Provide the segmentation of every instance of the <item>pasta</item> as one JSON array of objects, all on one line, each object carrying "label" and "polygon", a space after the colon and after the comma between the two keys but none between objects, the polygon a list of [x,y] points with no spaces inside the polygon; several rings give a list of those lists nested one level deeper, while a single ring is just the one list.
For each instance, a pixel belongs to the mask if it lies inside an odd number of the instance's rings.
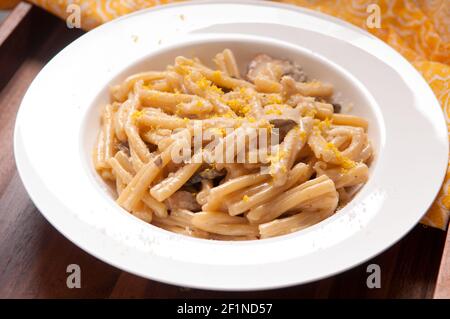
[{"label": "pasta", "polygon": [[215,240],[255,240],[291,233],[318,223],[346,205],[368,179],[373,150],[367,134],[368,121],[361,117],[340,113],[340,106],[333,101],[333,86],[328,83],[309,79],[300,66],[293,62],[259,54],[250,63],[245,74],[241,71],[232,50],[226,49],[214,57],[215,70],[196,58],[179,57],[163,71],[149,71],[132,75],[111,89],[111,102],[103,108],[101,124],[93,154],[94,167],[102,178],[115,190],[118,204],[133,215],[146,222],[170,231],[199,238]]}]

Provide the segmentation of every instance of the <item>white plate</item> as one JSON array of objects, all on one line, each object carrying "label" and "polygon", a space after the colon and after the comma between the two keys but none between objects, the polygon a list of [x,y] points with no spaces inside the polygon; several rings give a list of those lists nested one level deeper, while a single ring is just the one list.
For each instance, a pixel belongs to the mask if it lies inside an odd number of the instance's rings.
[{"label": "white plate", "polygon": [[[342,21],[312,11],[270,3],[233,1],[211,2],[198,1],[141,11],[106,24],[84,35],[58,54],[36,77],[23,100],[17,119],[15,131],[15,153],[18,170],[30,196],[43,215],[65,236],[86,251],[106,262],[134,274],[164,282],[191,287],[227,290],[246,290],[281,287],[312,281],[346,270],[380,253],[405,235],[419,220],[433,201],[446,171],[448,149],[447,130],[440,107],[428,85],[410,64],[392,49],[371,35]],[[298,61],[311,76],[331,82],[336,86],[340,102],[354,101],[354,113],[370,119],[370,136],[377,152],[369,181],[350,204],[330,218],[306,230],[271,239],[248,242],[219,242],[190,238],[170,233],[138,220],[118,207],[94,171],[89,157],[99,123],[99,105],[107,100],[107,86],[144,67],[161,67],[177,53],[194,54],[204,57],[225,46],[234,48],[240,61],[248,60],[251,54],[263,51]]]}]

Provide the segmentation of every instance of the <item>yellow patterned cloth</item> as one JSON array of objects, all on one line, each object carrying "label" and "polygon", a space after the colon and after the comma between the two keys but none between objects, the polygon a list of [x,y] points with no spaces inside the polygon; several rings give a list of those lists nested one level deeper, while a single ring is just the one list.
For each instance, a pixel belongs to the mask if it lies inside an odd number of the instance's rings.
[{"label": "yellow patterned cloth", "polygon": [[[441,103],[450,133],[450,0],[275,0],[273,1],[288,3],[323,12],[345,20],[357,26],[365,29],[390,45],[410,61],[425,78]],[[78,4],[81,8],[81,27],[88,30],[122,15],[145,8],[176,1],[178,0],[28,0],[65,19],[69,14],[66,10],[69,4]],[[422,222],[428,225],[446,230],[448,223],[450,207],[450,168],[438,196]],[[372,13],[367,6],[376,4],[380,10],[381,28],[368,28],[367,19]],[[11,7],[17,0],[0,0],[0,9]]]}]

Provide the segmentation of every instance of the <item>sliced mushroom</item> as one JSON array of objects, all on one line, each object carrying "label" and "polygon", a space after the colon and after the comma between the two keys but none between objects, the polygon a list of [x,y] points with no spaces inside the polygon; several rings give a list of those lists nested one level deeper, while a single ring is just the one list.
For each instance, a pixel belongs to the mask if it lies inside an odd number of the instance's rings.
[{"label": "sliced mushroom", "polygon": [[195,174],[184,184],[187,186],[194,186],[195,184],[199,184],[201,182],[202,178],[198,173],[196,174]]},{"label": "sliced mushroom", "polygon": [[290,129],[297,124],[294,120],[290,119],[275,119],[268,121],[275,126],[274,127],[278,128],[286,126],[289,126],[289,130]]},{"label": "sliced mushroom", "polygon": [[297,123],[298,123],[301,117],[300,111],[299,110],[288,105],[266,105],[264,108],[265,113],[264,118],[270,122],[270,121],[279,119],[284,120],[292,120]]},{"label": "sliced mushroom", "polygon": [[291,119],[285,119],[277,118],[279,119],[275,119],[269,120],[270,123],[274,125],[274,127],[278,129],[279,139],[280,143],[283,140],[286,135],[294,126],[298,125],[299,124],[295,121]]},{"label": "sliced mushroom", "polygon": [[221,177],[225,176],[226,172],[224,171],[220,171],[213,168],[207,168],[202,171],[198,172],[191,177],[185,185],[194,185],[199,183],[203,180],[201,179],[213,180],[219,177]]},{"label": "sliced mushroom", "polygon": [[247,77],[250,81],[254,82],[255,78],[262,77],[274,81],[278,81],[284,76],[288,76],[292,77],[295,81],[304,82],[307,80],[305,73],[299,65],[288,60],[282,60],[273,58],[268,55],[264,54],[259,54],[251,61],[248,67]]},{"label": "sliced mushroom", "polygon": [[225,175],[225,172],[216,170],[217,169],[212,168],[208,168],[198,174],[202,177],[202,178],[212,180],[218,177],[221,177]]},{"label": "sliced mushroom", "polygon": [[301,66],[295,63],[288,61],[283,61],[284,70],[282,76],[288,76],[292,77],[295,81],[300,82],[305,82],[307,81],[307,77],[303,70]]},{"label": "sliced mushroom", "polygon": [[342,109],[342,108],[341,104],[337,103],[332,103],[333,107],[334,114],[335,113],[340,113]]},{"label": "sliced mushroom", "polygon": [[197,203],[194,193],[189,192],[180,190],[176,192],[165,201],[168,207],[171,211],[177,209],[186,209],[193,212],[201,210],[201,206]]}]

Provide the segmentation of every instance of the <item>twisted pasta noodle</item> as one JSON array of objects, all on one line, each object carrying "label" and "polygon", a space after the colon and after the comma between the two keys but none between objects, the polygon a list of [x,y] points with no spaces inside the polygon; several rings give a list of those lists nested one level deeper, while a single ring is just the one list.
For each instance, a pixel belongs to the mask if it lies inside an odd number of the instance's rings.
[{"label": "twisted pasta noodle", "polygon": [[95,147],[93,151],[93,160],[95,169],[100,173],[105,167],[106,169],[105,162],[105,149],[104,151],[105,145],[105,143],[104,132],[102,128],[98,133],[97,140]]},{"label": "twisted pasta noodle", "polygon": [[151,223],[153,219],[153,212],[148,207],[141,203],[139,203],[136,208],[132,210],[132,215],[133,215],[144,221],[148,223]]},{"label": "twisted pasta noodle", "polygon": [[197,201],[200,205],[204,205],[207,203],[208,197],[213,186],[213,184],[211,180],[202,180],[201,183],[201,188],[200,192],[196,195],[196,199]]},{"label": "twisted pasta noodle", "polygon": [[185,165],[173,174],[151,188],[150,192],[158,201],[162,201],[168,198],[184,185],[200,167],[203,164],[199,161],[194,159],[194,156],[191,163]]},{"label": "twisted pasta noodle", "polygon": [[294,185],[301,182],[305,181],[309,178],[312,173],[312,169],[309,165],[302,163],[298,163],[289,173],[288,179],[285,184],[279,187],[275,187],[273,184],[267,183],[260,185],[254,186],[255,192],[248,192],[254,194],[249,195],[248,193],[243,194],[242,198],[240,201],[233,204],[228,207],[230,215],[235,216],[245,212],[259,205],[266,203],[282,193]]},{"label": "twisted pasta noodle", "polygon": [[255,184],[260,183],[268,179],[268,176],[260,173],[256,173],[249,175],[241,176],[230,180],[223,184],[211,189],[208,198],[207,203],[202,209],[206,211],[213,211],[217,209],[221,198],[222,197],[233,192]]},{"label": "twisted pasta noodle", "polygon": [[121,194],[117,200],[118,204],[127,210],[131,210],[139,201],[143,197],[146,190],[157,176],[161,168],[165,166],[169,162],[170,158],[170,147],[154,159],[150,161],[141,168],[136,174]]},{"label": "twisted pasta noodle", "polygon": [[334,182],[326,176],[324,175],[317,178],[299,185],[282,194],[271,202],[257,207],[257,208],[251,210],[247,215],[248,220],[252,223],[263,223],[275,219],[296,206],[315,198],[317,198],[329,192],[335,191]]},{"label": "twisted pasta noodle", "polygon": [[247,220],[243,217],[237,217],[231,216],[227,214],[214,212],[201,212],[194,215],[192,222],[194,226],[205,231],[221,235],[238,236],[258,236],[258,230],[257,226],[249,224]]},{"label": "twisted pasta noodle", "polygon": [[103,114],[103,119],[104,141],[104,161],[107,161],[113,156],[115,147],[114,140],[115,138],[113,116],[114,118],[114,110],[112,105],[108,104],[105,108],[105,112]]},{"label": "twisted pasta noodle", "polygon": [[149,71],[150,72],[144,72],[132,75],[125,79],[125,80],[122,84],[112,87],[111,92],[112,96],[118,101],[124,101],[127,97],[129,92],[135,84],[136,82],[140,81],[145,82],[162,79],[166,76],[164,72]]},{"label": "twisted pasta noodle", "polygon": [[273,221],[259,225],[260,238],[268,238],[282,235],[294,232],[311,226],[325,219],[331,215],[333,211],[330,210],[325,212],[305,212],[297,214],[293,216],[281,219],[277,219]]},{"label": "twisted pasta noodle", "polygon": [[330,84],[317,81],[307,82],[299,82],[295,81],[292,77],[286,76],[281,79],[281,86],[284,91],[285,95],[290,95],[298,93],[304,96],[314,97],[329,98],[333,93],[333,86]]},{"label": "twisted pasta noodle", "polygon": [[347,114],[333,114],[331,118],[334,124],[339,125],[344,125],[356,127],[360,127],[364,129],[364,131],[367,131],[368,127],[368,121],[365,119],[361,117],[356,116]]},{"label": "twisted pasta noodle", "polygon": [[336,189],[337,188],[354,186],[356,185],[367,182],[368,174],[368,167],[363,163],[359,163],[355,165],[356,166],[346,170],[344,170],[341,168],[327,168],[326,164],[322,162],[315,163],[314,169],[316,170],[318,176],[325,175],[332,179],[335,184]]},{"label": "twisted pasta noodle", "polygon": [[[189,71],[192,67],[196,67],[198,71],[210,81],[221,87],[228,89],[233,89],[245,87],[254,87],[254,85],[249,82],[240,79],[236,79],[223,73],[223,72],[217,70],[215,71],[209,68],[208,68],[201,64],[192,60],[187,59],[183,57],[177,57],[175,60],[175,65],[185,66]],[[184,70],[180,71],[184,73]]]},{"label": "twisted pasta noodle", "polygon": [[134,170],[131,162],[129,157],[125,154],[125,152],[121,150],[116,153],[114,157],[122,167],[124,169],[129,173],[133,175],[134,175],[135,171]]},{"label": "twisted pasta noodle", "polygon": [[139,92],[140,100],[144,106],[149,107],[153,107],[162,108],[162,110],[171,114],[175,113],[176,107],[178,105],[181,103],[191,102],[196,97],[192,95],[186,94],[177,93],[163,92],[155,90],[142,90]]},{"label": "twisted pasta noodle", "polygon": [[327,194],[319,198],[313,199],[309,201],[303,203],[293,208],[289,213],[290,214],[294,213],[295,214],[299,213],[299,212],[303,213],[308,212],[326,212],[332,214],[336,208],[338,204],[338,192],[334,191]]},{"label": "twisted pasta noodle", "polygon": [[130,150],[131,163],[133,167],[133,170],[137,172],[142,169],[142,168],[144,165],[144,163],[139,157],[136,153],[134,148],[131,147]]},{"label": "twisted pasta noodle", "polygon": [[275,186],[281,186],[285,184],[288,176],[287,172],[291,169],[298,154],[303,147],[306,143],[307,132],[303,129],[299,127],[295,127],[288,132],[281,145],[280,155],[278,154],[280,158],[274,163],[272,163],[271,170],[271,174],[273,177],[273,181]]},{"label": "twisted pasta noodle", "polygon": [[164,139],[168,137],[172,134],[172,130],[168,129],[150,129],[150,130],[144,133],[143,132],[142,139],[146,142],[152,144],[157,145]]},{"label": "twisted pasta noodle", "polygon": [[113,173],[116,178],[121,180],[121,182],[125,184],[129,184],[133,178],[133,177],[122,165],[115,157],[108,159],[108,163],[111,167]]},{"label": "twisted pasta noodle", "polygon": [[214,61],[218,68],[228,76],[235,78],[240,78],[240,75],[238,67],[236,61],[235,57],[232,51],[226,48],[223,52],[219,53],[215,56]]},{"label": "twisted pasta noodle", "polygon": [[168,213],[167,208],[165,204],[157,200],[147,193],[144,193],[143,197],[142,198],[143,203],[148,207],[155,213],[157,217],[164,218],[168,216]]},{"label": "twisted pasta noodle", "polygon": [[187,235],[193,237],[208,239],[210,237],[210,233],[199,229],[193,226],[192,219],[189,215],[194,213],[188,211],[184,211],[174,210],[173,214],[166,218],[160,218],[155,216],[153,220],[153,224],[164,229],[177,233]]}]

